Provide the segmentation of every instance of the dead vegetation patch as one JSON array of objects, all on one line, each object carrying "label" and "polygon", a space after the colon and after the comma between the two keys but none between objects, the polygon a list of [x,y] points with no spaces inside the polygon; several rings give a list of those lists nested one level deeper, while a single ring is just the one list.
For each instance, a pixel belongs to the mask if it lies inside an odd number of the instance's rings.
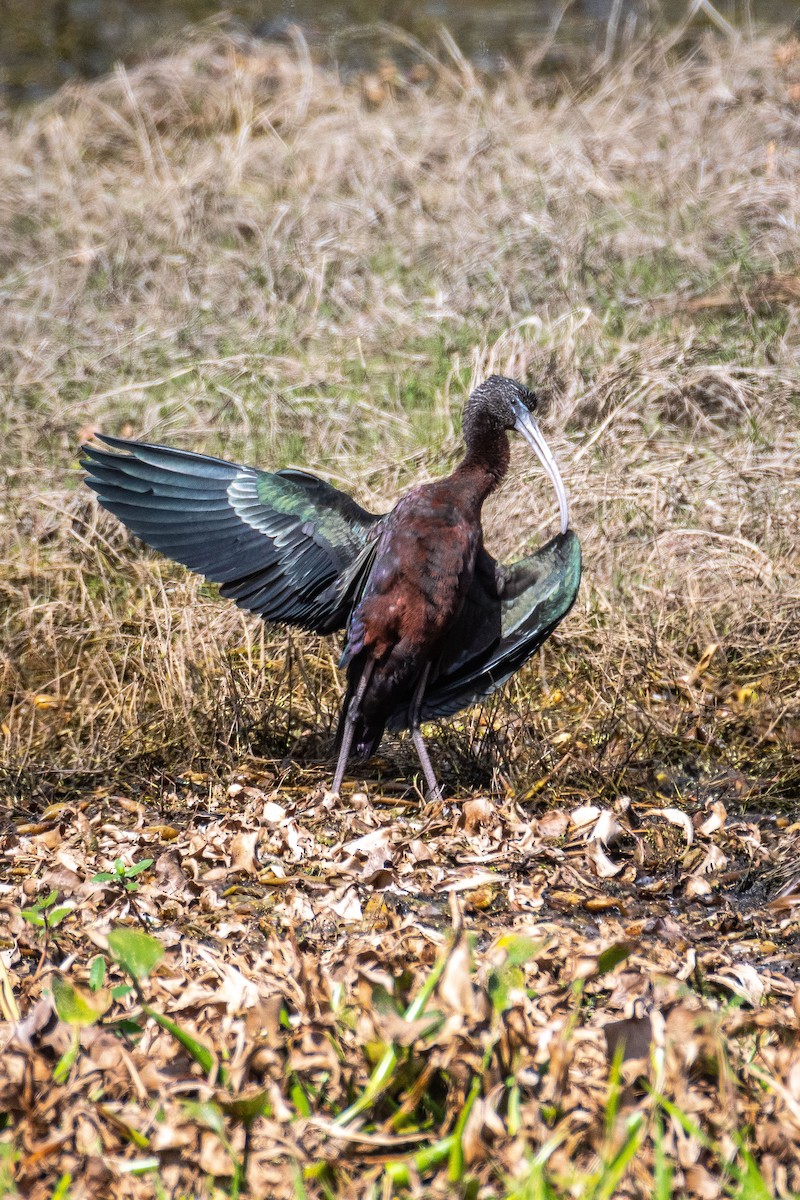
[{"label": "dead vegetation patch", "polygon": [[[29,1197],[190,1195],[385,1196],[790,1196],[798,1192],[797,805],[800,788],[798,319],[797,56],[794,42],[704,40],[688,58],[652,42],[574,86],[520,70],[486,82],[455,57],[375,93],[312,64],[301,41],[280,47],[218,36],[94,85],[76,87],[0,124],[0,784],[3,794],[0,972],[0,1184]],[[542,652],[499,697],[435,732],[437,767],[453,799],[442,810],[421,808],[405,742],[391,740],[338,807],[324,795],[331,724],[340,697],[335,645],[266,628],[217,600],[214,590],[134,543],[79,484],[77,446],[96,429],[176,444],[266,466],[309,465],[380,511],[412,480],[444,473],[456,456],[461,405],[471,383],[495,369],[541,386],[545,427],[566,476],[586,569],[577,607]],[[486,514],[490,548],[511,559],[551,529],[550,497],[518,450],[511,481]]]},{"label": "dead vegetation patch", "polygon": [[688,807],[618,805],[541,809],[480,796],[426,812],[353,793],[345,809],[322,790],[275,788],[254,764],[224,791],[196,778],[156,807],[98,791],[71,805],[54,805],[37,824],[20,824],[5,846],[5,942],[0,1101],[14,1132],[15,1172],[21,1195],[49,1196],[55,1180],[70,1175],[78,1195],[150,1196],[159,1185],[169,1194],[221,1195],[250,1186],[256,1195],[451,1194],[471,1187],[486,1196],[527,1195],[550,1179],[589,1196],[600,1182],[621,1196],[649,1195],[668,1162],[673,1195],[746,1194],[750,1151],[771,1194],[792,1195],[800,1188],[795,1050],[798,1036],[797,929],[791,901],[765,907],[745,898],[775,852],[775,821],[737,818],[720,799]]}]

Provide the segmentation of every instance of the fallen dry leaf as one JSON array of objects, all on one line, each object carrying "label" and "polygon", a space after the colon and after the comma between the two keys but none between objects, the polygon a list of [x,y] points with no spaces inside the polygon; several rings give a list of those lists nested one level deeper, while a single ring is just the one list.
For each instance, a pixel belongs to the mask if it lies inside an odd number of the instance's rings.
[{"label": "fallen dry leaf", "polygon": [[651,809],[651,815],[658,815],[662,816],[671,823],[680,827],[683,831],[686,838],[687,846],[692,846],[694,839],[694,829],[690,817],[682,810],[675,808]]}]

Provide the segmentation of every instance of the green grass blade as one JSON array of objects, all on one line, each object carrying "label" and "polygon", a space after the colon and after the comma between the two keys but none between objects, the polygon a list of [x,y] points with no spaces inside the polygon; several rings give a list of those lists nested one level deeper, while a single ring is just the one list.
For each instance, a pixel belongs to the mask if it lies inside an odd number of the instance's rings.
[{"label": "green grass blade", "polygon": [[192,1035],[180,1027],[176,1022],[147,1005],[143,1005],[143,1011],[162,1028],[173,1036],[199,1065],[206,1075],[210,1076],[216,1069],[218,1079],[226,1086],[229,1082],[229,1075],[225,1068],[220,1064],[211,1050]]},{"label": "green grass blade", "polygon": [[[337,1116],[334,1123],[343,1128],[372,1105],[385,1089],[393,1076],[399,1060],[397,1049],[391,1045],[386,1051],[374,1071],[364,1090],[354,1103]],[[436,987],[450,957],[450,949],[435,964],[421,989],[404,1014],[405,1021],[412,1022],[422,1014],[429,999]]]}]

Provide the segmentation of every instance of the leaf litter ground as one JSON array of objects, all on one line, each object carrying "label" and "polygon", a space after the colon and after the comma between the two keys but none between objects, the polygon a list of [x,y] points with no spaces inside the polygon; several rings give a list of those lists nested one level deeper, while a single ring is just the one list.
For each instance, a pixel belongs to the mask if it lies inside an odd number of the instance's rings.
[{"label": "leaf litter ground", "polygon": [[[265,764],[252,763],[226,787],[198,780],[154,803],[101,793],[52,808],[37,825],[20,824],[4,843],[1,1105],[13,1128],[19,1194],[44,1198],[68,1174],[74,1196],[153,1196],[155,1176],[167,1195],[221,1195],[248,1183],[255,1195],[308,1195],[449,1194],[470,1179],[484,1196],[506,1196],[538,1170],[530,1157],[538,1149],[553,1181],[608,1179],[627,1148],[618,1195],[651,1195],[658,1153],[672,1163],[676,1195],[719,1196],[746,1171],[745,1136],[772,1194],[787,1195],[799,1189],[800,1073],[795,1049],[800,1022],[798,924],[790,897],[764,904],[760,882],[774,855],[780,821],[741,816],[736,779],[689,805],[633,803],[538,809],[484,796],[430,807],[357,791],[340,802],[320,787],[274,788]],[[125,928],[156,936],[165,953],[136,979],[108,942]],[[420,1012],[407,1011],[432,976],[439,979]],[[389,1052],[384,1085],[370,1089],[370,1076]],[[56,893],[51,926],[34,902]]]}]

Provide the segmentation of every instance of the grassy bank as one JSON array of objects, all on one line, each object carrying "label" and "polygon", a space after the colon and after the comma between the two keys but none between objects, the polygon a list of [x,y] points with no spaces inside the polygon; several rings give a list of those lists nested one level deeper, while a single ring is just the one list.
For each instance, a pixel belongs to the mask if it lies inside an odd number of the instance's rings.
[{"label": "grassy bank", "polygon": [[[3,904],[9,919],[7,1021],[27,1013],[67,954],[80,981],[109,925],[150,920],[171,949],[144,995],[116,999],[113,1020],[130,1041],[98,1100],[90,1067],[109,1033],[88,1022],[77,1063],[48,1091],[59,1041],[19,1052],[38,1085],[20,1108],[11,1073],[1,1086],[24,1194],[49,1196],[64,1171],[104,1196],[103,1160],[118,1195],[211,1195],[243,1160],[245,1119],[219,1093],[221,1061],[234,1091],[264,1093],[252,1127],[250,1171],[257,1195],[389,1195],[399,1180],[382,1166],[455,1136],[462,1150],[410,1168],[409,1187],[491,1194],[613,1194],[618,1167],[624,1194],[708,1195],[706,1176],[744,1197],[750,1146],[775,1193],[799,1192],[792,1065],[796,964],[791,902],[761,908],[795,867],[792,812],[800,787],[800,567],[798,43],[705,41],[686,54],[659,42],[571,83],[530,69],[483,80],[452,50],[411,70],[346,82],[312,64],[302,42],[280,47],[217,38],[94,85],[75,87],[0,124],[0,787],[7,802]],[[455,802],[441,813],[420,815],[406,742],[389,740],[348,806],[331,812],[322,793],[340,689],[330,643],[266,628],[216,599],[215,590],[133,543],[80,484],[77,446],[97,429],[163,441],[265,466],[309,465],[380,510],[412,481],[444,473],[458,456],[460,411],[470,385],[494,369],[527,380],[543,394],[543,424],[565,474],[586,564],[579,604],[543,652],[496,701],[431,734],[437,770]],[[489,548],[510,559],[554,528],[552,496],[519,448],[511,481],[486,513]],[[654,1007],[649,1094],[608,1067],[604,1023],[639,1016]],[[371,1058],[394,1038],[411,1047],[355,1140],[337,1140],[328,1125],[366,1085]],[[151,1022],[142,1042],[124,1025],[141,1001],[184,1016],[218,1058],[167,1072],[172,1033]],[[433,1027],[396,1022],[453,944]],[[53,889],[78,902],[54,935],[19,911]],[[579,815],[588,805],[615,814],[612,861]],[[135,880],[91,881],[116,862],[154,861]],[[446,932],[453,922],[479,936],[472,964]],[[477,1079],[469,1137],[454,1121]],[[228,981],[222,1021],[209,996]],[[49,1125],[64,1141],[44,1152]],[[170,1006],[188,980],[190,1002]],[[513,925],[527,942],[503,943]]]}]

